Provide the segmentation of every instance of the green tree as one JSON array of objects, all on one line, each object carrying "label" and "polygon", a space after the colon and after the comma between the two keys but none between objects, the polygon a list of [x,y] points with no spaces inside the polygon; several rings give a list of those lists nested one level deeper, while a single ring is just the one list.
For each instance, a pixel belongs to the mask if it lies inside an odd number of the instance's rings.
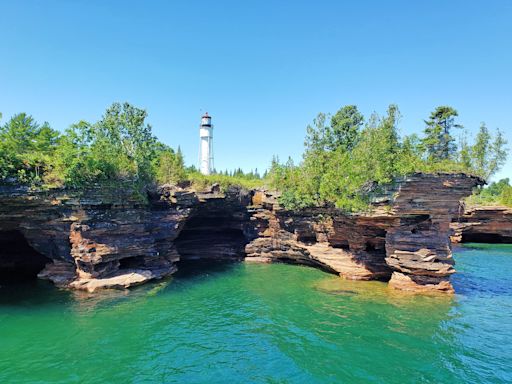
[{"label": "green tree", "polygon": [[19,182],[28,183],[36,183],[40,182],[44,173],[48,171],[50,160],[56,148],[59,135],[57,131],[53,130],[47,122],[40,126],[31,116],[24,113],[20,113],[15,115],[0,128],[0,177],[5,178],[9,177],[16,178]]},{"label": "green tree", "polygon": [[80,122],[69,127],[60,138],[54,155],[52,161],[52,172],[47,177],[47,182],[51,185],[60,185],[79,186],[88,182],[97,180],[99,169],[95,169],[96,165],[92,160],[91,151],[91,145],[93,141],[91,124],[81,120]]},{"label": "green tree", "polygon": [[171,148],[166,148],[160,151],[159,151],[157,159],[157,168],[156,173],[157,177],[157,181],[162,184],[166,183],[170,183],[174,184],[183,181],[186,177],[185,169],[184,164],[184,159],[180,147],[175,153]]},{"label": "green tree", "polygon": [[152,169],[151,164],[155,154],[155,147],[156,139],[152,134],[152,127],[144,122],[148,114],[145,110],[137,108],[128,103],[114,103],[107,110],[104,116],[96,125],[96,148],[108,151],[107,155],[119,156],[118,170],[121,174],[128,170],[134,172],[133,176],[144,183],[149,182],[152,178]]},{"label": "green tree", "polygon": [[500,204],[502,204],[509,207],[512,207],[512,188],[510,185],[503,189],[503,190],[501,194],[500,195],[499,200]]},{"label": "green tree", "polygon": [[128,103],[121,104],[115,103],[106,110],[101,120],[94,124],[82,121],[71,126],[59,141],[58,149],[53,160],[54,170],[50,178],[54,183],[59,182],[78,187],[91,183],[102,182],[133,181],[142,187],[151,184],[155,177],[155,161],[158,151],[162,149],[162,145],[158,143],[152,134],[151,127],[145,123],[147,112]]},{"label": "green tree", "polygon": [[499,180],[498,182],[493,182],[486,187],[477,189],[468,199],[469,204],[478,205],[500,204],[508,206],[512,206],[512,187],[509,178]]},{"label": "green tree", "polygon": [[[313,125],[308,125],[305,143],[306,152],[331,151],[341,148],[348,151],[352,150],[356,144],[359,137],[359,132],[364,120],[363,116],[354,105],[348,105],[339,109],[334,116],[328,115],[320,112],[313,121]],[[326,124],[330,116],[330,126]]]},{"label": "green tree", "polygon": [[500,170],[505,163],[508,155],[508,149],[506,148],[507,142],[502,133],[499,129],[498,129],[495,137],[491,145],[489,158],[487,170],[486,174],[486,178],[490,177]]},{"label": "green tree", "polygon": [[457,111],[453,108],[448,106],[438,106],[431,114],[428,120],[425,121],[426,126],[424,132],[425,136],[423,140],[423,145],[426,152],[428,161],[433,162],[453,159],[456,152],[455,138],[452,135],[453,128],[460,128],[463,126],[455,123],[455,119],[458,115]]},{"label": "green tree", "polygon": [[313,121],[313,125],[308,125],[306,129],[306,136],[304,144],[306,149],[306,156],[308,152],[315,152],[324,151],[329,149],[331,141],[331,134],[330,127],[326,125],[327,115],[323,113],[319,113]]},{"label": "green tree", "polygon": [[402,176],[416,172],[421,170],[423,166],[422,152],[422,148],[421,141],[417,134],[412,134],[404,137],[403,138],[400,146],[398,158],[396,166],[396,174]]},{"label": "green tree", "polygon": [[501,195],[506,188],[510,187],[510,179],[508,178],[503,178],[505,179],[501,179],[497,182],[492,182],[488,187],[483,190],[487,195],[496,197]]},{"label": "green tree", "polygon": [[330,149],[341,148],[348,151],[352,150],[356,144],[360,134],[359,130],[363,123],[364,119],[362,114],[360,113],[355,105],[348,105],[339,109],[331,119],[329,145]]},{"label": "green tree", "polygon": [[381,161],[382,174],[385,175],[384,179],[390,181],[397,172],[397,165],[399,161],[400,145],[398,131],[398,125],[401,115],[398,106],[395,104],[390,104],[388,108],[387,113],[381,121],[378,128],[377,136],[380,141],[379,145],[377,145],[378,153],[375,155],[380,157]]},{"label": "green tree", "polygon": [[459,141],[458,161],[462,166],[465,172],[472,173],[474,168],[473,163],[473,147],[469,144],[467,134],[467,129],[463,128]]},{"label": "green tree", "polygon": [[360,175],[360,182],[373,181],[380,183],[385,183],[390,182],[397,173],[398,158],[400,151],[400,146],[397,128],[398,122],[400,118],[400,113],[397,106],[392,104],[388,108],[387,114],[381,119],[375,114],[370,118],[369,122],[363,131],[359,142],[352,152],[351,161],[354,167],[359,170]]}]

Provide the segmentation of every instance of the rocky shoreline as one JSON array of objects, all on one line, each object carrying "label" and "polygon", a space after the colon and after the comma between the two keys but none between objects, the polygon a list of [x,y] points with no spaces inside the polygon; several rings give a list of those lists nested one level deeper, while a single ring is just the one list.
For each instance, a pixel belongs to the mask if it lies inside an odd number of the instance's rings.
[{"label": "rocky shoreline", "polygon": [[480,206],[467,208],[462,215],[455,218],[452,224],[453,233],[452,238],[453,243],[481,242],[488,243],[512,243],[512,208],[501,206]]},{"label": "rocky shoreline", "polygon": [[284,262],[315,266],[348,279],[388,281],[391,288],[417,292],[454,292],[448,278],[455,272],[451,255],[450,235],[462,241],[491,233],[498,233],[505,242],[512,238],[511,210],[492,208],[493,216],[487,220],[486,210],[463,211],[459,201],[484,181],[464,174],[416,174],[396,182],[375,203],[371,212],[362,214],[345,214],[334,208],[322,207],[294,212],[280,207],[275,193],[261,190],[248,191],[234,187],[223,193],[216,187],[200,192],[166,185],[149,194],[146,201],[128,188],[113,188],[95,187],[79,192],[70,190],[30,191],[25,188],[12,186],[0,187],[0,273],[5,276],[28,272],[50,280],[60,287],[93,291],[99,288],[125,288],[168,276],[178,269],[180,260],[200,259],[215,260],[243,260],[247,262]]}]

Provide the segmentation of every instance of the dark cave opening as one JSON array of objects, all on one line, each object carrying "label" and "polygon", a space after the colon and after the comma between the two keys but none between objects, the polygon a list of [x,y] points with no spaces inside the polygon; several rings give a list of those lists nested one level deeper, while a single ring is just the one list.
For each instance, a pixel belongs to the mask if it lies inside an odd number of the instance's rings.
[{"label": "dark cave opening", "polygon": [[[369,243],[371,242],[366,242],[365,247],[365,251],[370,252],[374,252],[376,251],[376,247],[375,244]],[[385,256],[385,251],[384,254]]]},{"label": "dark cave opening", "polygon": [[306,235],[299,235],[297,236],[297,240],[308,245],[313,245],[317,243],[317,239],[315,235],[313,234],[310,234]]},{"label": "dark cave opening", "polygon": [[119,270],[136,269],[143,267],[145,263],[145,259],[144,256],[133,256],[131,257],[126,257],[119,260]]},{"label": "dark cave opening", "polygon": [[0,231],[0,282],[12,282],[30,280],[36,279],[38,274],[45,266],[51,260],[40,253],[30,246],[22,233],[16,230],[10,231]]},{"label": "dark cave opening", "polygon": [[462,243],[489,243],[493,244],[512,243],[512,238],[508,237],[501,236],[500,234],[494,233],[477,233],[463,232],[462,235],[462,240],[461,238]]},{"label": "dark cave opening", "polygon": [[199,215],[189,219],[175,241],[175,245],[182,261],[189,260],[225,260],[232,261],[241,260],[245,255],[245,246],[248,242],[242,230],[242,222],[238,219],[228,216],[214,216],[210,215],[206,216]]},{"label": "dark cave opening", "polygon": [[346,250],[350,250],[350,246],[348,241],[346,240],[341,240],[343,241],[338,240],[337,242],[330,242],[330,245],[334,248],[336,248]]}]

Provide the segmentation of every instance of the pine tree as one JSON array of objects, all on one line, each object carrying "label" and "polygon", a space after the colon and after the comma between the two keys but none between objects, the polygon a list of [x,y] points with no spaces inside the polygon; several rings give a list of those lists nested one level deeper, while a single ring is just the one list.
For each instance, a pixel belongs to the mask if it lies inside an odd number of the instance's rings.
[{"label": "pine tree", "polygon": [[432,162],[453,159],[456,152],[455,138],[452,135],[452,128],[462,128],[462,125],[455,123],[455,119],[458,115],[458,113],[454,108],[447,106],[438,106],[431,114],[428,120],[425,121],[426,126],[424,131],[425,136],[422,142],[424,149],[425,149],[428,161]]}]

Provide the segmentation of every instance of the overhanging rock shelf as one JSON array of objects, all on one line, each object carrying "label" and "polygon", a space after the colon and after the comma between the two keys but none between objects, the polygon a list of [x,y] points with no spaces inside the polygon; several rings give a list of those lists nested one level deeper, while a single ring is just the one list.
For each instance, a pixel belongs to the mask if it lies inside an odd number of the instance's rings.
[{"label": "overhanging rock shelf", "polygon": [[[396,182],[388,191],[384,208],[382,198],[369,214],[348,215],[332,208],[316,208],[293,212],[280,208],[275,194],[262,190],[250,191],[233,188],[222,194],[216,187],[202,193],[165,185],[149,194],[145,203],[129,188],[113,188],[95,187],[83,191],[61,190],[30,192],[26,188],[10,186],[0,187],[0,240],[11,238],[10,247],[0,250],[0,271],[14,275],[22,270],[31,274],[47,262],[37,276],[53,281],[57,286],[92,291],[98,288],[124,288],[172,274],[179,266],[179,259],[201,258],[214,262],[219,259],[242,260],[249,262],[288,262],[315,266],[349,279],[376,279],[388,281],[391,287],[403,290],[453,292],[449,277],[454,271],[450,245],[450,222],[461,213],[460,199],[470,194],[473,187],[482,183],[480,179],[462,174],[416,174]],[[13,235],[32,252],[12,252],[17,247]]]}]

